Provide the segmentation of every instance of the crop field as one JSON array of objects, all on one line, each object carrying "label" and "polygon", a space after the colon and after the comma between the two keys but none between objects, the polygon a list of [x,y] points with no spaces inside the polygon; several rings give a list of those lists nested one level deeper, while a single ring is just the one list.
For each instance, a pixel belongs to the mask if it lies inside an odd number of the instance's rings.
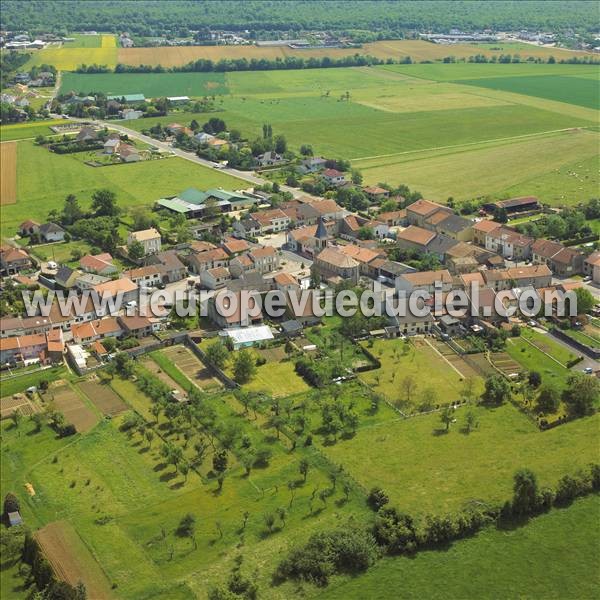
[{"label": "crop field", "polygon": [[119,204],[124,208],[139,206],[152,207],[155,201],[162,197],[176,194],[186,188],[194,186],[203,189],[214,187],[222,187],[226,189],[245,189],[248,184],[238,179],[176,157],[96,168],[85,165],[74,155],[58,155],[28,141],[18,142],[17,155],[17,203],[3,207],[1,236],[13,236],[17,225],[28,217],[43,222],[52,208],[61,209],[66,195],[73,192],[83,206],[88,207],[94,189],[108,188],[116,193]]},{"label": "crop field", "polygon": [[[447,434],[438,413],[406,419],[384,421],[377,425],[360,429],[354,437],[323,448],[329,459],[341,464],[367,489],[380,485],[389,494],[391,503],[412,514],[444,514],[458,509],[468,501],[501,502],[512,495],[512,475],[519,468],[526,467],[535,472],[541,485],[555,486],[562,474],[575,472],[597,459],[597,451],[590,441],[600,422],[600,415],[574,421],[543,432],[513,406],[508,404],[499,408],[461,407],[455,413],[456,420]],[[470,434],[464,430],[465,414],[470,410],[474,412],[478,425]]]},{"label": "crop field", "polygon": [[35,533],[35,537],[55,573],[62,579],[75,586],[81,581],[85,585],[87,593],[90,598],[110,598],[114,597],[107,580],[100,567],[71,524],[65,521],[56,521],[47,525]]},{"label": "crop field", "polygon": [[137,65],[143,64],[169,66],[179,66],[198,59],[209,59],[214,61],[239,58],[272,60],[289,56],[310,58],[325,56],[335,58],[353,55],[357,53],[374,56],[378,58],[399,58],[410,56],[414,61],[429,60],[439,60],[451,55],[461,58],[481,54],[491,56],[506,53],[519,53],[524,58],[528,56],[567,58],[575,55],[565,50],[542,48],[524,44],[514,44],[510,50],[504,50],[501,45],[495,45],[496,50],[482,45],[459,44],[448,47],[418,40],[387,40],[364,44],[361,48],[294,49],[288,47],[234,46],[159,47],[155,48],[120,48],[118,52],[118,63]]},{"label": "crop field", "polygon": [[7,205],[16,203],[17,199],[17,144],[14,142],[8,142],[0,144],[0,172],[2,180],[0,186],[0,205]]},{"label": "crop field", "polygon": [[60,92],[64,94],[71,91],[86,93],[102,91],[108,95],[122,95],[136,93],[142,93],[148,98],[178,95],[186,95],[192,97],[227,94],[228,90],[223,73],[174,73],[152,74],[117,74],[113,73],[103,74],[84,75],[76,73],[64,73]]},{"label": "crop field", "polygon": [[30,69],[31,67],[43,64],[52,64],[60,71],[74,71],[83,64],[89,65],[94,64],[105,65],[113,69],[117,63],[117,54],[118,50],[115,43],[112,46],[104,45],[104,40],[101,47],[87,47],[83,48],[75,47],[51,47],[41,50],[33,52],[29,61],[25,64],[24,69]]},{"label": "crop field", "polygon": [[[523,597],[525,589],[527,598],[591,598],[595,596],[600,582],[599,571],[590,568],[590,559],[598,556],[598,540],[600,536],[600,500],[597,495],[577,501],[568,508],[537,517],[522,527],[506,529],[488,529],[469,539],[456,543],[443,551],[426,551],[414,557],[384,559],[365,575],[351,579],[345,578],[332,583],[320,596],[326,600],[347,600],[384,597],[390,590],[401,589],[403,598],[410,599],[478,598],[486,600]],[[568,552],[564,551],[565,539],[576,539],[577,543]]]}]

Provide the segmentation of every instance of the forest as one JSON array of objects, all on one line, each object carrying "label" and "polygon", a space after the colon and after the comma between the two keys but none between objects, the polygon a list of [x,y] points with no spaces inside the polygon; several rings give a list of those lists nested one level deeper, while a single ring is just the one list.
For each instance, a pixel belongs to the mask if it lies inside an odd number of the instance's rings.
[{"label": "forest", "polygon": [[278,31],[290,33],[324,29],[339,32],[376,32],[376,38],[399,37],[412,30],[447,31],[454,28],[470,31],[487,28],[498,30],[530,29],[560,31],[573,30],[583,33],[594,29],[594,21],[590,14],[592,3],[576,0],[553,2],[534,0],[513,1],[495,0],[472,2],[460,0],[452,1],[377,1],[335,0],[329,1],[309,0],[201,2],[194,0],[58,0],[54,2],[43,0],[4,0],[0,26],[4,30],[63,33],[82,30],[93,30],[116,33],[126,31],[139,36],[153,36],[167,33],[184,37],[191,31],[204,29],[249,30],[252,38],[268,37],[268,32]]}]

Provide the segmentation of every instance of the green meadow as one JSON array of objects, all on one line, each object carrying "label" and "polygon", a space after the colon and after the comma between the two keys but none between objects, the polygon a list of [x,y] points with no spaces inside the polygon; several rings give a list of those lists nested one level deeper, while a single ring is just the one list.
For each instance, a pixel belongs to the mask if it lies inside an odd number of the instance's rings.
[{"label": "green meadow", "polygon": [[159,74],[129,73],[117,74],[113,73],[99,74],[92,74],[64,73],[60,92],[64,94],[73,91],[87,94],[93,92],[102,92],[108,95],[119,95],[143,93],[147,98],[186,95],[196,97],[201,96],[226,94],[228,90],[224,73],[163,73]]},{"label": "green meadow", "polygon": [[395,589],[402,598],[415,599],[479,598],[489,600],[500,598],[541,598],[586,599],[595,597],[600,583],[600,572],[589,564],[597,559],[600,549],[600,498],[595,496],[576,501],[572,506],[537,517],[524,526],[504,530],[486,529],[474,537],[454,544],[440,551],[426,551],[415,556],[384,559],[364,575],[351,579],[342,579],[332,582],[320,597],[326,600],[341,600],[384,597]]},{"label": "green meadow", "polygon": [[238,179],[177,157],[157,159],[128,164],[120,164],[103,167],[92,167],[85,164],[75,155],[58,155],[29,141],[20,141],[17,150],[17,204],[2,206],[2,236],[13,236],[19,223],[28,218],[44,222],[50,209],[61,209],[66,196],[72,193],[78,197],[83,207],[88,207],[93,192],[103,187],[115,191],[120,207],[146,206],[150,207],[161,197],[174,195],[188,187],[197,187],[201,189],[220,187],[227,189],[245,189],[248,185]]}]

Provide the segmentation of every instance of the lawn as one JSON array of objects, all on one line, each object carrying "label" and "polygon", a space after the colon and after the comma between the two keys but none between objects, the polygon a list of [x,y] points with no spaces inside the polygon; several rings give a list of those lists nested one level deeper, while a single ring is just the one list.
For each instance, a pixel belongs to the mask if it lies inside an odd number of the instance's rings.
[{"label": "lawn", "polygon": [[274,397],[283,396],[287,396],[309,390],[310,388],[301,377],[296,374],[295,369],[294,361],[282,361],[280,362],[268,362],[267,364],[259,366],[256,373],[251,382],[243,386],[246,390],[264,392]]},{"label": "lawn", "polygon": [[[512,476],[518,468],[527,467],[537,474],[541,485],[554,485],[564,473],[571,473],[597,459],[596,437],[600,420],[600,415],[574,421],[544,432],[510,404],[495,409],[462,407],[456,411],[456,422],[446,434],[438,413],[404,420],[386,422],[359,430],[355,437],[323,448],[329,459],[342,464],[366,489],[381,485],[390,496],[391,503],[410,513],[444,513],[457,510],[467,501],[478,500],[488,503],[501,503],[512,495]],[[470,434],[464,433],[465,415],[468,410],[474,411],[478,425]]]},{"label": "lawn", "polygon": [[31,368],[23,369],[22,375],[19,370],[11,372],[18,375],[11,378],[8,371],[3,371],[3,376],[0,382],[0,396],[10,396],[16,393],[23,392],[29,387],[34,386],[39,386],[40,381],[53,381],[57,379],[64,379],[67,373],[66,367],[55,367],[48,369],[39,369]]},{"label": "lawn", "polygon": [[[458,542],[443,551],[424,551],[415,556],[384,559],[365,574],[352,579],[341,579],[334,581],[319,596],[326,600],[343,600],[384,597],[392,590],[402,590],[401,598],[414,599],[478,598],[491,600],[499,598],[573,598],[585,599],[595,597],[600,583],[600,575],[597,567],[600,533],[600,499],[596,496],[579,500],[567,509],[555,510],[534,519],[524,526],[506,530],[486,529],[473,538]],[[567,540],[578,540],[573,545]]]},{"label": "lawn", "polygon": [[593,327],[594,326],[590,326],[584,330],[576,330],[574,329],[564,330],[564,333],[573,339],[587,345],[591,347],[600,347],[600,336],[598,333],[598,329]]},{"label": "lawn", "polygon": [[108,95],[120,95],[141,93],[150,98],[155,97],[187,95],[192,97],[227,94],[228,90],[225,79],[225,73],[173,73],[151,74],[91,74],[65,73],[62,80],[61,93],[66,93],[72,90],[86,94],[97,92],[103,92]]},{"label": "lawn", "polygon": [[238,179],[177,157],[95,168],[86,165],[73,155],[58,155],[27,141],[18,143],[17,170],[17,203],[3,208],[1,236],[13,236],[19,223],[28,218],[44,221],[51,209],[61,210],[66,194],[75,194],[84,208],[89,206],[92,194],[96,189],[107,188],[116,192],[119,205],[123,208],[138,206],[152,207],[155,201],[162,197],[176,194],[188,187],[207,189],[213,187],[222,187],[226,189],[245,189],[248,185]]}]

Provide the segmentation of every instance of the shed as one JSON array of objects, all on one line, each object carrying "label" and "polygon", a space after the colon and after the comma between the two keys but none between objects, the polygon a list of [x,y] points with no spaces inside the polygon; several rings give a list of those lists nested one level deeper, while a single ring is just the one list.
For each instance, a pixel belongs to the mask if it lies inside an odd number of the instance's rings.
[{"label": "shed", "polygon": [[15,526],[23,524],[23,520],[21,516],[19,511],[14,511],[16,512],[8,512],[8,517],[9,525],[11,526]]},{"label": "shed", "polygon": [[265,325],[259,325],[261,326],[243,327],[245,328],[232,329],[225,332],[233,341],[234,349],[237,349],[254,345],[254,344],[273,339],[275,338],[269,326]]}]

